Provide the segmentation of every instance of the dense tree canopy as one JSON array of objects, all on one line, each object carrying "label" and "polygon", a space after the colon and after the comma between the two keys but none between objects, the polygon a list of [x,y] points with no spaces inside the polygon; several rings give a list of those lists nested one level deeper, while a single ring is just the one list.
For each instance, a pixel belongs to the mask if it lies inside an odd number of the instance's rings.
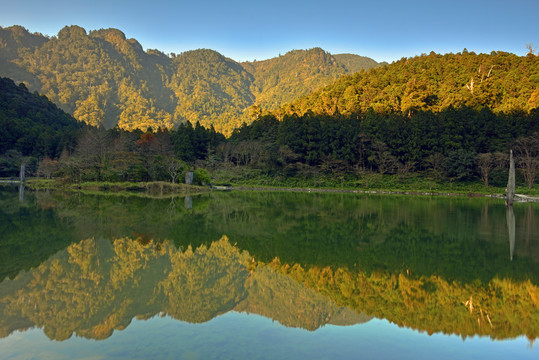
[{"label": "dense tree canopy", "polygon": [[[406,174],[414,171],[427,172],[434,178],[458,181],[479,178],[488,186],[490,177],[505,165],[507,150],[514,148],[521,180],[532,188],[539,173],[537,142],[539,131],[539,57],[531,53],[522,57],[502,52],[487,54],[463,53],[440,55],[431,53],[383,65],[350,54],[332,55],[320,49],[296,50],[270,60],[237,63],[212,50],[203,49],[168,55],[152,50],[144,51],[139,43],[113,28],[88,32],[77,25],[61,29],[56,37],[49,38],[15,27],[0,29],[0,69],[45,94],[49,99],[87,124],[115,130],[89,130],[75,141],[74,128],[61,120],[47,120],[52,132],[23,119],[43,119],[50,104],[38,110],[31,100],[28,106],[20,106],[21,99],[5,101],[10,110],[0,114],[5,135],[0,142],[1,167],[12,174],[23,155],[45,160],[35,167],[40,174],[49,177],[58,169],[71,180],[178,180],[178,169],[198,165],[213,168],[235,165],[261,169],[269,174],[308,175],[314,171],[337,176],[368,171],[384,174]],[[16,90],[6,90],[8,94],[25,91],[23,84]],[[371,69],[347,74],[362,67]],[[63,161],[57,162],[64,147]],[[333,84],[319,88],[339,77]]]},{"label": "dense tree canopy", "polygon": [[345,62],[341,63],[329,54],[320,49],[293,51],[281,57],[260,62],[237,63],[212,50],[202,49],[168,56],[152,48],[145,51],[135,39],[129,39],[118,29],[102,29],[88,32],[79,26],[64,27],[55,37],[48,38],[40,34],[31,34],[20,26],[0,28],[0,75],[26,82],[32,91],[38,91],[82,122],[92,125],[110,128],[116,125],[128,130],[164,127],[170,129],[186,120],[208,126],[213,125],[218,131],[228,134],[243,121],[250,121],[248,108],[255,104],[273,108],[285,101],[291,101],[335,80],[338,76],[356,69],[377,66],[376,62],[359,57],[355,62],[347,57]]},{"label": "dense tree canopy", "polygon": [[12,80],[5,78],[0,78],[0,135],[0,155],[9,150],[19,151],[24,156],[43,156],[58,157],[64,147],[71,147],[75,144],[77,130],[82,127],[74,118],[58,108],[44,96],[30,93],[22,83],[18,87]]},{"label": "dense tree canopy", "polygon": [[360,72],[342,77],[334,83],[294,102],[282,106],[277,114],[303,114],[309,110],[317,114],[340,114],[363,113],[371,109],[378,113],[400,112],[410,116],[421,110],[441,111],[451,106],[456,107],[468,106],[476,108],[487,107],[495,112],[526,111],[539,107],[539,57],[532,54],[522,57],[503,52],[493,52],[489,55],[470,53],[464,50],[463,53],[439,55],[432,52],[428,55],[406,58],[386,66],[377,68],[367,72]]},{"label": "dense tree canopy", "polygon": [[281,163],[286,166],[293,162],[321,166],[330,164],[347,168],[357,167],[378,171],[382,173],[395,173],[407,164],[413,164],[412,168],[421,169],[431,168],[432,157],[439,156],[446,159],[448,175],[457,179],[471,178],[476,154],[507,151],[512,145],[515,139],[539,131],[539,112],[536,108],[528,114],[521,112],[495,114],[487,108],[478,110],[468,107],[456,109],[451,107],[438,113],[431,111],[419,111],[411,118],[402,113],[380,114],[372,110],[363,115],[314,115],[311,111],[303,116],[287,115],[279,122],[273,115],[265,115],[252,123],[235,130],[230,139],[233,144],[249,141],[257,141],[266,145],[273,144],[286,147],[292,152],[289,156],[292,161]]}]

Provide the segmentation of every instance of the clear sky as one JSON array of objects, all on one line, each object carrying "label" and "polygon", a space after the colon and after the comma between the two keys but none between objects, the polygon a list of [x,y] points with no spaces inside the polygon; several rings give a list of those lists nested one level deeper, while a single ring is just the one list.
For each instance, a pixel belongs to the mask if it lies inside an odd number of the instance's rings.
[{"label": "clear sky", "polygon": [[370,57],[378,61],[392,61],[434,51],[438,53],[458,52],[465,48],[471,51],[489,53],[493,50],[507,51],[520,55],[527,54],[526,44],[533,43],[539,49],[539,0],[380,0],[376,1],[350,0],[274,0],[270,1],[244,0],[153,0],[147,1],[93,0],[89,1],[67,0],[0,0],[0,26],[21,25],[31,31],[53,36],[65,25],[80,25],[88,31],[103,28],[119,28],[129,38],[136,38],[145,49],[156,48],[166,53],[205,48],[213,49],[237,61],[272,58],[293,49],[320,47],[333,54],[352,53]]}]

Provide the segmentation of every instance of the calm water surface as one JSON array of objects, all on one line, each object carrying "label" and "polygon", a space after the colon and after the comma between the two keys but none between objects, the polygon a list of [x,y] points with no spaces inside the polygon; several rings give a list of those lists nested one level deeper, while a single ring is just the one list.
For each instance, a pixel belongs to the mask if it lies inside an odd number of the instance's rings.
[{"label": "calm water surface", "polygon": [[538,346],[534,343],[539,333],[539,204],[516,204],[510,212],[500,200],[469,198],[362,196],[347,194],[262,193],[237,192],[208,194],[184,198],[152,199],[137,197],[70,195],[26,191],[22,200],[17,189],[0,188],[0,359],[145,359],[149,358],[218,359],[252,358],[257,359],[317,358],[326,359],[432,359],[539,359]]}]

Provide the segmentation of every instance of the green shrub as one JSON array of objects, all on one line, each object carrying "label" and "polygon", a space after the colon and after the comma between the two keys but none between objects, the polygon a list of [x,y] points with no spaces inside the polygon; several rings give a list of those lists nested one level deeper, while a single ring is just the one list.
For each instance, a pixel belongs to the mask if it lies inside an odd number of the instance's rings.
[{"label": "green shrub", "polygon": [[199,168],[194,171],[193,178],[193,184],[196,185],[207,185],[210,183],[211,179],[210,175],[207,170]]}]

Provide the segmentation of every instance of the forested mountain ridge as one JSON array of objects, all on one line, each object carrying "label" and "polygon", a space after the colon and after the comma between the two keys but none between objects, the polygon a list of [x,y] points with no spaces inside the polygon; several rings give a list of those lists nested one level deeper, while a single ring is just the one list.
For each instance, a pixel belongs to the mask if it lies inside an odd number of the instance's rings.
[{"label": "forested mountain ridge", "polygon": [[245,110],[255,101],[255,97],[250,88],[254,80],[253,76],[239,64],[215,51],[207,49],[201,49],[186,52],[173,58],[172,65],[174,73],[166,86],[173,91],[177,103],[174,114],[175,123],[186,121],[194,122],[199,121],[206,126],[214,125],[215,128],[224,132],[228,132],[241,125],[240,118]]},{"label": "forested mountain ridge", "polygon": [[[127,39],[124,33],[116,29],[102,29],[88,32],[79,26],[66,26],[55,36],[49,38],[40,34],[32,34],[19,25],[0,29],[0,76],[8,77],[17,82],[24,81],[32,91],[38,91],[79,120],[92,125],[102,125],[109,128],[118,125],[123,129],[171,127],[187,120],[194,122],[199,121],[206,126],[214,125],[216,130],[229,133],[243,122],[251,122],[249,107],[258,104],[264,108],[274,109],[283,102],[289,102],[335,80],[341,75],[353,71],[343,64],[350,64],[351,69],[356,69],[360,59],[353,64],[348,60],[344,62],[320,49],[296,50],[277,58],[259,62],[238,63],[212,50],[202,49],[168,56],[157,50],[146,50],[134,39]],[[378,65],[374,63],[366,63],[365,68]]]},{"label": "forested mountain ridge", "polygon": [[353,73],[361,71],[362,69],[367,70],[378,67],[384,65],[388,63],[384,62],[379,63],[372,59],[368,57],[361,56],[353,54],[345,53],[347,54],[339,54],[333,55],[337,62],[341,64],[346,68],[348,72]]},{"label": "forested mountain ridge", "polygon": [[341,77],[336,82],[291,103],[282,105],[276,113],[281,116],[285,114],[295,114],[302,115],[308,112],[325,115],[363,113],[370,109],[378,113],[404,113],[410,116],[419,111],[440,111],[451,107],[458,108],[464,106],[479,108],[487,107],[496,112],[527,111],[539,107],[539,57],[533,54],[521,57],[505,52],[493,52],[489,54],[476,54],[465,50],[461,53],[440,55],[433,53],[412,58],[404,58],[390,65]]},{"label": "forested mountain ridge", "polygon": [[245,62],[241,64],[253,75],[255,79],[251,88],[256,97],[256,106],[267,109],[274,109],[283,103],[291,101],[318,89],[323,86],[332,82],[340,76],[363,69],[367,70],[379,66],[374,60],[356,55],[349,54],[331,55],[319,47],[307,50],[294,50],[276,58],[262,61]]},{"label": "forested mountain ridge", "polygon": [[2,135],[0,139],[0,155],[10,150],[24,156],[40,156],[45,155],[58,158],[64,147],[74,147],[77,130],[83,126],[79,122],[42,96],[30,93],[24,84],[16,85],[12,80],[0,77],[0,131]]},{"label": "forested mountain ridge", "polygon": [[134,121],[142,127],[153,126],[172,127],[172,116],[167,110],[173,106],[163,101],[162,93],[155,91],[164,88],[155,82],[159,81],[171,71],[163,66],[161,57],[153,53],[145,53],[135,40],[127,40],[124,34],[114,29],[100,30],[87,34],[83,28],[72,26],[61,30],[56,38],[52,38],[32,52],[26,51],[19,52],[19,58],[13,61],[27,71],[35,76],[41,85],[37,90],[66,111],[71,113],[79,120],[91,125],[102,125],[106,127],[112,127],[117,124],[126,129],[135,128]]}]

